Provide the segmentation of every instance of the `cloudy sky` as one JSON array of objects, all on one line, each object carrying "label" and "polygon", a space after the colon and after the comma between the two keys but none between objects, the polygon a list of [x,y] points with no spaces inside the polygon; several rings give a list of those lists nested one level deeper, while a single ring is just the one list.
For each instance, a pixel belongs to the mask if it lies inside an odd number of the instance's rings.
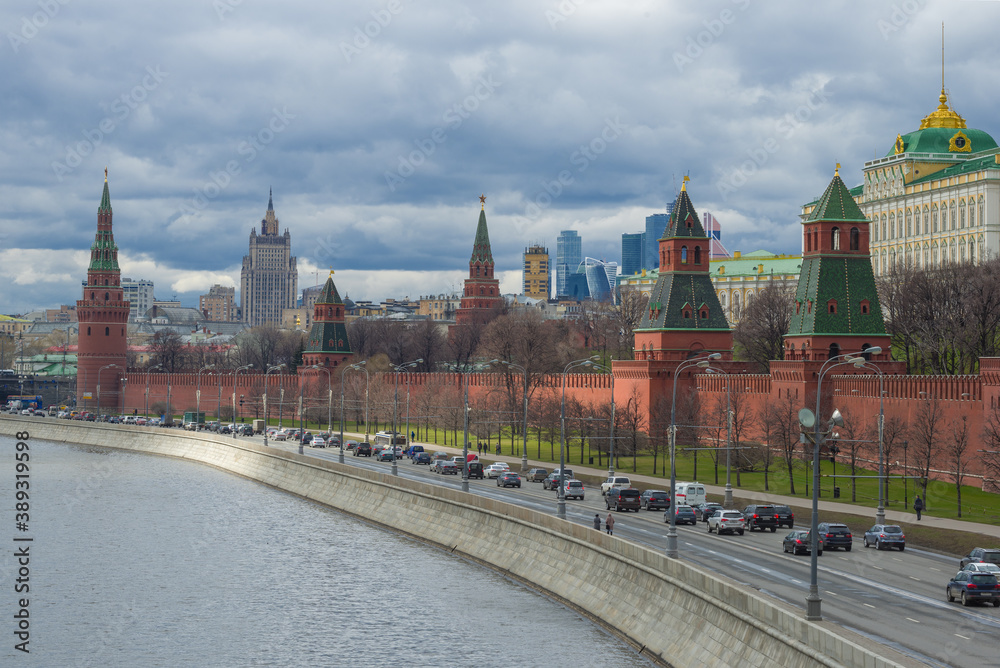
[{"label": "cloudy sky", "polygon": [[483,192],[494,255],[504,291],[518,291],[523,247],[540,242],[553,254],[560,229],[578,229],[586,255],[620,261],[620,234],[642,230],[645,216],[663,210],[687,173],[694,207],[717,215],[729,250],[799,252],[799,206],[821,194],[839,161],[848,186],[860,183],[863,162],[888,152],[897,133],[911,132],[936,105],[941,82],[940,22],[946,21],[946,83],[953,107],[973,126],[997,135],[1000,3],[909,0],[836,2],[554,0],[550,1],[390,0],[335,2],[316,0],[176,0],[169,2],[37,0],[1,4],[0,86],[0,313],[73,303],[80,295],[107,165],[123,276],[154,280],[158,299],[176,297],[191,305],[214,283],[237,285],[250,230],[263,218],[270,187],[282,229],[289,227],[303,288],[332,266],[340,292],[356,299],[412,297],[462,288]]}]

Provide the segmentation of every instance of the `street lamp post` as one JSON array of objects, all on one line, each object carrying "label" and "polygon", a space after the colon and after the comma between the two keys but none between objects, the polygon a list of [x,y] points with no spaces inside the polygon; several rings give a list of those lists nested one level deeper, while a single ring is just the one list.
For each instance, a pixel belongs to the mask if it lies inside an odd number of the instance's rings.
[{"label": "street lamp post", "polygon": [[706,370],[723,376],[726,384],[727,409],[726,414],[727,443],[726,450],[726,484],[724,492],[724,508],[731,508],[733,503],[733,489],[731,483],[731,461],[732,439],[732,425],[734,415],[731,404],[731,389],[730,374],[720,369],[712,368]]},{"label": "street lamp post", "polygon": [[908,443],[906,439],[902,442],[904,453],[904,471],[903,475],[904,483],[904,509],[909,508],[908,499],[908,470],[907,453]]},{"label": "street lamp post", "polygon": [[[344,462],[344,402],[345,380],[346,372],[350,370],[358,370],[363,369],[361,363],[345,366],[342,372],[341,387],[341,399],[340,422],[340,445],[339,462],[343,464]],[[367,371],[365,368],[366,375],[367,377]]]},{"label": "street lamp post", "polygon": [[611,391],[610,395],[611,403],[610,429],[609,436],[609,463],[608,478],[614,477],[614,470],[615,466],[614,457],[614,439],[615,417],[614,388],[614,380],[613,369],[609,367],[595,365],[595,368],[602,371],[606,371],[611,374]]},{"label": "street lamp post", "polygon": [[215,364],[210,364],[199,369],[197,376],[196,405],[196,430],[201,428],[200,401],[201,392],[200,385],[200,378],[202,371],[215,369]]},{"label": "street lamp post", "polygon": [[884,372],[876,365],[871,363],[863,357],[857,357],[853,365],[857,368],[864,368],[873,370],[878,374],[879,380],[880,407],[878,421],[878,445],[879,449],[878,462],[878,484],[879,500],[876,512],[876,524],[885,524],[885,497],[884,490],[885,486],[886,468],[884,454]]},{"label": "street lamp post", "polygon": [[423,362],[422,358],[417,360],[398,365],[390,365],[394,372],[394,401],[393,424],[390,448],[391,452],[391,471],[392,475],[398,475],[398,467],[396,455],[396,443],[398,431],[398,385],[399,373],[406,369],[413,367]]},{"label": "street lamp post", "polygon": [[264,444],[266,448],[268,445],[268,407],[267,394],[268,382],[267,377],[272,371],[279,370],[286,367],[286,363],[281,363],[281,364],[270,366],[266,369],[265,374],[264,383],[263,400],[265,416],[264,435]]},{"label": "street lamp post", "polygon": [[694,367],[707,368],[712,360],[721,359],[721,353],[716,352],[684,361],[675,369],[672,396],[670,431],[670,448],[671,470],[669,497],[670,501],[669,508],[670,519],[667,537],[667,549],[666,553],[668,558],[678,558],[676,522],[676,498],[675,494],[676,480],[675,454],[676,450],[676,405],[677,383],[682,371]]},{"label": "street lamp post", "polygon": [[[836,366],[847,363],[856,363],[859,358],[852,353],[845,353],[828,358],[820,368],[817,381],[816,412],[814,413],[804,408],[799,413],[799,420],[804,429],[813,429],[813,481],[812,514],[810,532],[810,584],[807,599],[806,619],[812,621],[822,621],[821,600],[818,588],[818,505],[820,470],[819,452],[825,435],[835,426],[843,426],[843,419],[836,409],[828,424],[827,432],[820,431],[821,386],[823,378],[828,371]],[[870,347],[863,352],[876,355],[881,353],[881,347]]]},{"label": "street lamp post", "polygon": [[528,405],[528,374],[527,370],[524,366],[501,360],[500,363],[512,368],[519,369],[523,375],[523,423],[522,427],[523,437],[523,447],[521,455],[522,461],[522,473],[527,471],[527,427]]},{"label": "street lamp post", "polygon": [[560,416],[561,422],[560,462],[559,483],[557,495],[557,516],[561,519],[566,519],[565,495],[565,417],[566,395],[566,385],[567,375],[570,370],[577,367],[593,366],[595,361],[600,358],[597,354],[589,358],[573,361],[566,365],[562,373],[562,387],[561,410]]},{"label": "street lamp post", "polygon": [[316,370],[324,371],[328,377],[328,419],[327,423],[328,427],[328,431],[332,434],[332,425],[331,421],[332,417],[332,392],[331,375],[328,368],[318,365],[313,365],[309,368]]},{"label": "street lamp post", "polygon": [[237,417],[236,404],[236,397],[238,381],[238,376],[239,372],[253,368],[253,363],[236,368],[234,372],[234,381],[232,397],[233,419],[232,439],[236,439],[236,421]]}]

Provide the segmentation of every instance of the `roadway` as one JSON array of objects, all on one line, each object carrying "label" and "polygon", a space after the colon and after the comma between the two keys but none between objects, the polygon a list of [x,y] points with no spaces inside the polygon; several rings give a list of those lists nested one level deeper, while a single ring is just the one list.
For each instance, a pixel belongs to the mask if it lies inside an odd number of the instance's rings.
[{"label": "roadway", "polygon": [[[947,581],[958,569],[958,559],[907,547],[904,552],[864,549],[863,536],[855,535],[853,551],[827,550],[819,560],[819,581],[824,618],[932,666],[1000,666],[994,639],[1000,631],[1000,609],[992,607],[967,607],[945,601],[944,591]],[[700,523],[695,527],[678,526],[679,558],[755,589],[804,611],[810,576],[810,555],[793,556],[782,552],[781,541],[788,529],[723,536],[707,533],[707,525]],[[556,492],[543,490],[541,484],[522,481],[522,488],[499,488],[493,479],[469,480],[470,492],[552,514],[556,513]],[[663,511],[641,511],[637,514],[616,513],[615,535],[658,550],[665,549],[666,526]],[[566,501],[567,520],[591,527],[595,512],[606,518],[607,512],[599,489],[588,488],[585,501]],[[418,466],[403,458],[397,464],[400,477],[461,489],[461,477],[431,474],[426,466]],[[392,464],[345,453],[345,463],[389,473]],[[337,462],[340,448],[322,449],[305,446],[305,454]],[[297,453],[298,443],[269,441],[269,445]]]}]

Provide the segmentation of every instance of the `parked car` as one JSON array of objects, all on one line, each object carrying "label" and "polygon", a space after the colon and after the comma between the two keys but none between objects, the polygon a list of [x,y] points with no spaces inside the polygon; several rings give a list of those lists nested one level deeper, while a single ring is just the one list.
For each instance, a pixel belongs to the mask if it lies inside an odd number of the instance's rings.
[{"label": "parked car", "polygon": [[544,468],[532,468],[526,473],[525,479],[530,482],[543,482],[548,475],[548,470]]},{"label": "parked car", "polygon": [[902,551],[905,549],[905,535],[901,527],[897,525],[883,525],[877,524],[865,531],[863,541],[865,549],[874,544],[877,550],[894,547]]},{"label": "parked car", "polygon": [[778,517],[778,528],[786,526],[790,529],[794,527],[794,513],[788,506],[778,505],[774,505],[775,511]]},{"label": "parked car", "polygon": [[778,518],[774,505],[752,504],[745,507],[742,512],[746,520],[746,529],[752,532],[755,528],[762,531],[767,527],[772,533],[776,532],[778,524]]},{"label": "parked car", "polygon": [[1000,549],[976,547],[967,555],[960,560],[960,568],[964,568],[969,563],[978,563],[982,562],[1000,564]]},{"label": "parked car", "polygon": [[368,441],[357,444],[354,450],[354,456],[361,456],[372,457],[372,446]]},{"label": "parked car", "polygon": [[422,464],[431,465],[431,455],[426,452],[417,452],[411,460],[412,464]]},{"label": "parked car", "polygon": [[497,479],[497,485],[507,488],[508,486],[521,488],[521,479],[518,473],[509,471],[501,474]]},{"label": "parked car", "polygon": [[708,521],[708,533],[715,531],[720,535],[727,532],[736,533],[743,535],[745,530],[745,518],[741,512],[734,510],[717,510]]},{"label": "parked car", "polygon": [[614,487],[609,489],[605,496],[607,509],[619,512],[623,510],[632,510],[639,512],[641,505],[641,494],[639,490],[631,487]]},{"label": "parked car", "polygon": [[[697,525],[697,517],[694,510],[691,506],[684,504],[678,504],[673,511],[676,515],[675,524],[684,524]],[[664,522],[669,524],[671,510],[667,509],[664,513]]]},{"label": "parked car", "polygon": [[[794,555],[811,552],[811,532],[804,530],[795,530],[786,535],[782,542],[782,548],[784,553],[791,553]],[[822,556],[823,552],[823,545],[821,540],[818,544],[817,556]]]},{"label": "parked car", "polygon": [[503,473],[509,471],[509,465],[502,463],[495,463],[485,467],[485,473],[490,479],[497,478]]},{"label": "parked car", "polygon": [[661,490],[647,490],[642,492],[641,497],[641,505],[648,511],[657,509],[666,510],[670,505],[669,492]]},{"label": "parked car", "polygon": [[701,506],[700,511],[701,521],[707,523],[709,519],[714,515],[716,511],[725,509],[722,504],[714,503],[706,503]]},{"label": "parked car", "polygon": [[991,573],[966,571],[962,569],[951,579],[946,587],[946,600],[951,603],[957,597],[965,607],[975,602],[991,603],[996,607],[1000,607],[1000,584],[998,584],[997,576]]},{"label": "parked car", "polygon": [[973,572],[990,572],[1000,577],[1000,567],[999,565],[987,562],[974,562],[966,565],[962,570]]},{"label": "parked car", "polygon": [[616,475],[614,476],[609,476],[601,485],[601,491],[602,495],[606,495],[609,490],[616,487],[631,487],[631,482],[629,477]]},{"label": "parked car", "polygon": [[467,477],[470,479],[476,478],[477,479],[483,479],[485,475],[484,471],[484,467],[482,463],[478,461],[469,461],[467,464]]},{"label": "parked car", "polygon": [[585,488],[583,482],[578,480],[568,480],[564,482],[563,493],[563,498],[566,499],[575,498],[581,500],[585,500]]},{"label": "parked car", "polygon": [[823,522],[818,524],[818,535],[823,544],[824,549],[842,548],[846,551],[851,551],[853,540],[850,529],[846,525],[839,523],[833,523]]}]

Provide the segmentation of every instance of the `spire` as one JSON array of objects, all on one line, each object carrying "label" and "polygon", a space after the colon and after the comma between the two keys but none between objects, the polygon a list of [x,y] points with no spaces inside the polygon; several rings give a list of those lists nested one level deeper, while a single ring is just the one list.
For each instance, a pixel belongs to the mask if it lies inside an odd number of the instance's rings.
[{"label": "spire", "polygon": [[103,192],[101,201],[99,206],[98,213],[108,212],[109,213],[112,211],[107,176],[107,168],[105,168],[105,179]]},{"label": "spire", "polygon": [[860,209],[839,175],[839,168],[826,190],[806,220],[806,222],[815,221],[841,221],[868,222],[868,219]]},{"label": "spire", "polygon": [[269,198],[267,210],[269,211],[273,211],[273,189],[269,189]]},{"label": "spire", "polygon": [[335,285],[333,279],[333,271],[331,270],[323,288],[315,303],[318,304],[344,304]]},{"label": "spire", "polygon": [[687,176],[685,176],[682,188],[675,201],[663,238],[678,237],[692,237],[703,238],[707,237],[698,215],[695,210],[686,189]]},{"label": "spire", "polygon": [[940,128],[963,129],[967,127],[964,118],[949,108],[947,95],[945,87],[944,32],[944,24],[942,21],[941,50],[941,92],[939,96],[939,105],[937,109],[922,120],[919,129]]},{"label": "spire", "polygon": [[494,261],[492,256],[487,224],[484,208],[485,196],[481,196],[482,209],[479,217],[472,256],[470,262],[473,263],[479,262],[492,265]]}]

